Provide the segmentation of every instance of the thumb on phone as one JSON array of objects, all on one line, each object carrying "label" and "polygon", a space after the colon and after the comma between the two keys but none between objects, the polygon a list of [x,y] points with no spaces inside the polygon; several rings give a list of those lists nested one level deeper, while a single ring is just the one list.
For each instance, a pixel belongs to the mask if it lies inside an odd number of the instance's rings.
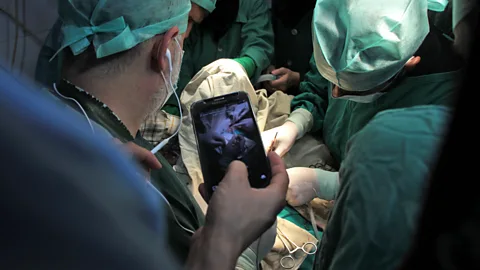
[{"label": "thumb on phone", "polygon": [[239,161],[233,161],[229,166],[227,170],[227,172],[222,181],[223,182],[231,182],[235,181],[236,185],[240,184],[242,185],[246,185],[250,186],[250,184],[248,180],[248,173],[246,165],[243,162]]}]

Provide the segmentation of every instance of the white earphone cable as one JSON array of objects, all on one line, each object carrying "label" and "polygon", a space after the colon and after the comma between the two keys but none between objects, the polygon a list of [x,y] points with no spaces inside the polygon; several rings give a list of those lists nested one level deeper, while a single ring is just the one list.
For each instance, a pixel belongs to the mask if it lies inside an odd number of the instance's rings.
[{"label": "white earphone cable", "polygon": [[84,109],[78,101],[70,97],[65,96],[60,93],[57,88],[56,83],[54,83],[53,86],[54,89],[57,94],[64,99],[72,101],[79,107],[86,119],[91,129],[93,134],[95,134],[95,131],[91,122],[87,114]]},{"label": "white earphone cable", "polygon": [[[88,116],[84,109],[78,101],[73,98],[65,96],[60,93],[57,88],[56,83],[55,84],[54,82],[53,87],[55,91],[61,98],[72,101],[79,107],[86,119],[91,129],[93,134],[95,134],[95,131],[91,122],[91,121]],[[172,207],[164,195],[148,181],[147,180],[148,185],[155,190],[158,195],[163,199],[169,208],[173,215],[176,222],[183,230],[192,234],[194,234],[194,232],[182,226],[178,220]],[[179,98],[178,100],[178,96],[175,92],[175,95],[180,106]],[[180,128],[178,128],[176,132],[172,137],[176,135],[178,132]],[[180,115],[182,115],[181,112],[181,107],[180,110]],[[168,141],[170,138],[166,140],[168,144]]]},{"label": "white earphone cable", "polygon": [[173,216],[177,224],[180,227],[185,231],[190,233],[193,235],[194,233],[195,232],[182,226],[178,220],[172,207],[164,195],[149,181],[147,181],[147,185],[151,187],[166,203],[172,213]]}]

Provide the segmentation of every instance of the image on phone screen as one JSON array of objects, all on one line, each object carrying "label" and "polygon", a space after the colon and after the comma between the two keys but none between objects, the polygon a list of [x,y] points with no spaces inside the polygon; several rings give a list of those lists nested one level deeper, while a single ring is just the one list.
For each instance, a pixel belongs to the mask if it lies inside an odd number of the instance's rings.
[{"label": "image on phone screen", "polygon": [[252,112],[248,98],[234,100],[220,106],[208,106],[200,112],[194,119],[201,163],[204,176],[204,181],[211,194],[214,191],[219,183],[223,178],[230,163],[235,160],[241,161],[246,165],[249,175],[249,180],[252,187],[257,188],[265,187],[269,184],[270,178],[270,168],[267,160],[259,131]]}]

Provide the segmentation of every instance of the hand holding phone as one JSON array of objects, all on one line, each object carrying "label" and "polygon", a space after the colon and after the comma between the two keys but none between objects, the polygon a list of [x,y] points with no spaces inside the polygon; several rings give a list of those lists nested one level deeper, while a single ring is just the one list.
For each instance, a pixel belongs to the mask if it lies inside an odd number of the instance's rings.
[{"label": "hand holding phone", "polygon": [[250,185],[247,168],[243,163],[238,161],[232,162],[229,166],[226,174],[220,182],[214,194],[210,197],[208,194],[206,184],[201,184],[199,190],[203,197],[209,205],[206,216],[206,223],[203,229],[202,233],[208,233],[210,239],[222,239],[222,241],[235,244],[235,250],[241,252],[260,236],[267,228],[271,227],[275,220],[277,215],[286,205],[286,194],[288,189],[289,181],[284,162],[278,155],[273,152],[268,155],[271,166],[271,173],[272,177],[269,185],[262,189],[254,189]]},{"label": "hand holding phone", "polygon": [[230,164],[234,161],[241,161],[246,165],[251,186],[254,188],[263,188],[268,186],[271,176],[271,172],[269,162],[266,156],[261,137],[248,96],[245,92],[238,92],[200,101],[193,104],[191,108],[191,113],[198,149],[200,162],[204,179],[207,189],[208,196],[211,196],[225,175]]}]

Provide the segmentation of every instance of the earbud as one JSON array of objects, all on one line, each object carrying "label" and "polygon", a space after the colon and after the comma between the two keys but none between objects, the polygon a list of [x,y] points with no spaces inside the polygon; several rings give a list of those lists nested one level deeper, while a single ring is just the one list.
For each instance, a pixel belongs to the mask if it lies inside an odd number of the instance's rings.
[{"label": "earbud", "polygon": [[170,73],[171,72],[173,71],[173,66],[171,53],[169,49],[167,48],[166,52],[166,56],[169,62]]}]

